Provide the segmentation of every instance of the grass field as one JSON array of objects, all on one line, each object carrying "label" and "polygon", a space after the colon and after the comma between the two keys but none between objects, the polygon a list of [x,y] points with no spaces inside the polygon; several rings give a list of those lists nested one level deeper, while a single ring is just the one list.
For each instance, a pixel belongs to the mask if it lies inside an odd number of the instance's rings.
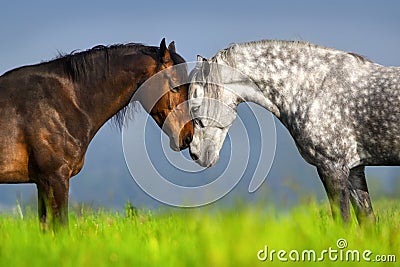
[{"label": "grass field", "polygon": [[[258,205],[249,206],[239,205],[236,210],[230,209],[219,210],[214,208],[190,209],[178,209],[158,211],[145,211],[121,213],[83,211],[81,215],[71,213],[69,231],[65,230],[56,234],[49,232],[44,233],[39,230],[36,215],[25,215],[24,219],[10,215],[0,215],[0,266],[194,266],[383,266],[397,266],[400,259],[400,202],[386,200],[374,203],[379,222],[374,226],[360,228],[353,222],[350,226],[344,227],[332,220],[327,205],[313,202],[295,207],[286,211],[278,211]],[[257,258],[265,258],[267,253],[268,257],[264,262]],[[357,262],[357,253],[361,258]],[[371,262],[366,261],[363,255]],[[386,262],[395,260],[395,263]]]}]

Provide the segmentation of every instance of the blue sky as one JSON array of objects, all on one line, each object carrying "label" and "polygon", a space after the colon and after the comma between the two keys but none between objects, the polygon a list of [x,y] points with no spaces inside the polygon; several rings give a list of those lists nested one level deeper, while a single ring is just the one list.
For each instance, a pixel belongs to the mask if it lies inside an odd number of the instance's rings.
[{"label": "blue sky", "polygon": [[156,46],[163,37],[176,41],[179,50],[187,60],[194,60],[197,53],[209,56],[231,43],[262,39],[303,39],[340,49],[356,51],[365,54],[373,59],[386,64],[397,64],[400,56],[398,51],[400,36],[398,35],[400,3],[397,1],[254,1],[205,1],[72,1],[65,2],[53,1],[11,1],[1,7],[0,14],[0,31],[1,35],[0,52],[0,73],[17,66],[34,63],[54,57],[58,51],[69,52],[75,49],[86,49],[98,44],[108,44],[126,42],[141,42]]},{"label": "blue sky", "polygon": [[[265,39],[305,40],[329,47],[360,53],[377,62],[386,65],[400,65],[400,1],[390,1],[287,1],[227,1],[206,0],[202,1],[52,1],[9,1],[0,8],[0,74],[15,67],[36,63],[53,58],[60,52],[68,52],[78,49],[84,50],[99,44],[107,44],[131,42],[140,42],[150,45],[158,45],[163,36],[169,41],[175,40],[178,52],[188,61],[194,61],[198,53],[208,58],[231,43]],[[89,179],[99,173],[114,176],[127,172],[123,162],[120,135],[116,130],[106,126],[99,132],[89,149],[84,170],[72,184],[71,195],[78,200],[85,200],[84,193],[79,190],[82,177]],[[296,176],[299,167],[303,176],[311,176],[315,180],[314,187],[320,186],[313,169],[303,162],[285,130],[278,127],[278,155],[274,167],[286,166],[284,158],[293,158],[296,167],[287,168],[286,177]],[[15,193],[9,193],[13,190],[25,190],[20,187],[0,185],[0,196],[7,194],[10,199],[15,199]],[[393,176],[392,172],[386,169],[378,172],[370,171],[373,176]],[[117,194],[121,187],[116,186],[112,192],[99,192],[99,195]],[[110,157],[120,162],[118,166],[112,166]],[[271,179],[270,184],[280,184],[279,179],[275,180]],[[96,190],[96,181],[89,185]],[[128,199],[128,195],[120,198]]]}]

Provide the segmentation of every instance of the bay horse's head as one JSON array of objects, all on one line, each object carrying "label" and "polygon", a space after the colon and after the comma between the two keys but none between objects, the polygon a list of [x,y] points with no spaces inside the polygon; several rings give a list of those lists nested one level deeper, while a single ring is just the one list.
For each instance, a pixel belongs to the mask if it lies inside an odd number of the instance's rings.
[{"label": "bay horse's head", "polygon": [[178,151],[187,148],[192,140],[193,134],[193,126],[189,111],[187,102],[188,98],[188,80],[187,67],[184,60],[180,55],[176,53],[174,42],[172,42],[166,47],[165,38],[160,43],[158,62],[155,62],[154,76],[148,84],[151,87],[144,91],[140,101],[162,130],[169,136],[171,149]]}]

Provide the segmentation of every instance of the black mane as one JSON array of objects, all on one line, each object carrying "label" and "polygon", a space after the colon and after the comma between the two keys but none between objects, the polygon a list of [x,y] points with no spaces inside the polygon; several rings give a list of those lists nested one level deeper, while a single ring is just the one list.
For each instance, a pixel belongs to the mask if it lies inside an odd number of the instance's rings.
[{"label": "black mane", "polygon": [[109,61],[109,52],[113,51],[117,51],[122,54],[133,50],[140,51],[141,53],[155,57],[158,56],[158,52],[159,48],[152,46],[147,46],[141,43],[128,43],[126,44],[115,44],[107,46],[105,45],[97,45],[91,48],[84,51],[74,50],[68,54],[58,51],[58,55],[54,58],[49,60],[42,61],[38,64],[26,65],[9,70],[2,74],[1,77],[11,73],[27,67],[33,67],[48,64],[60,63],[64,66],[65,73],[75,80],[85,77],[79,77],[88,71],[85,70],[91,62],[88,59],[95,54],[100,53],[104,53],[104,58],[107,64]]},{"label": "black mane", "polygon": [[75,81],[83,80],[87,78],[88,68],[92,70],[99,66],[94,65],[93,58],[96,57],[101,57],[104,62],[103,66],[100,71],[104,72],[104,77],[108,76],[109,69],[110,53],[116,53],[122,55],[129,53],[133,51],[137,51],[150,56],[154,57],[158,57],[158,48],[151,46],[146,46],[142,44],[138,43],[130,43],[126,44],[116,44],[108,46],[102,45],[97,45],[92,48],[85,51],[79,52],[76,49],[69,54],[60,56],[55,60],[62,63],[64,68],[65,73]]}]

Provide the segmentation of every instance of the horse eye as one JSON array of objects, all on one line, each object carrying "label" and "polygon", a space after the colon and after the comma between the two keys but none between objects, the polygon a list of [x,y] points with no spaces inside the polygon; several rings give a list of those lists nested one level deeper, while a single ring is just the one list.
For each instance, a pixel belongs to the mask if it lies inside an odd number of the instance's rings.
[{"label": "horse eye", "polygon": [[199,110],[200,106],[196,106],[192,108],[192,112],[197,112]]},{"label": "horse eye", "polygon": [[179,92],[180,87],[178,86],[174,86],[178,83],[174,83],[173,81],[169,80],[169,86],[171,91],[175,92]]}]

